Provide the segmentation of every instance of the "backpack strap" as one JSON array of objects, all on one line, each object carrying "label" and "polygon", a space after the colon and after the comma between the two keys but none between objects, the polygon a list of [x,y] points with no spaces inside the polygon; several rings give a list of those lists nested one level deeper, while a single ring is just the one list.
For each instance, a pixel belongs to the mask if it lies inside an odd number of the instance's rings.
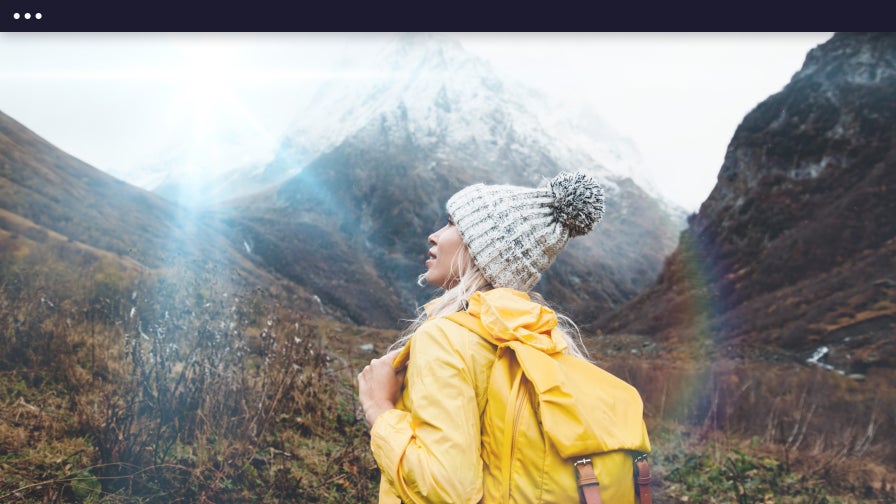
[{"label": "backpack strap", "polygon": [[645,453],[635,458],[635,469],[636,485],[635,490],[641,504],[652,504],[652,497],[650,485],[651,479],[648,461]]},{"label": "backpack strap", "polygon": [[599,488],[599,483],[594,472],[591,459],[584,458],[574,463],[576,474],[580,500],[581,504],[603,504]]},{"label": "backpack strap", "polygon": [[[594,472],[591,459],[584,458],[574,463],[580,500],[580,504],[603,504],[599,488],[599,483]],[[651,478],[646,454],[641,454],[634,459],[635,469],[635,493],[639,504],[652,504],[652,496],[650,486]]]}]

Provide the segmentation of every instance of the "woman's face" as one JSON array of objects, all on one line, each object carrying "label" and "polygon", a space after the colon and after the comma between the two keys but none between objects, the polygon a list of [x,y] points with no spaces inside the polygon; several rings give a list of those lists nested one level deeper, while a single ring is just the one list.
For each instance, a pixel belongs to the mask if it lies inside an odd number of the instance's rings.
[{"label": "woman's face", "polygon": [[428,242],[432,245],[429,250],[429,257],[426,262],[427,272],[423,275],[427,283],[447,290],[456,285],[459,279],[462,265],[462,256],[461,251],[465,246],[459,233],[453,221],[449,220],[449,223],[428,237]]}]

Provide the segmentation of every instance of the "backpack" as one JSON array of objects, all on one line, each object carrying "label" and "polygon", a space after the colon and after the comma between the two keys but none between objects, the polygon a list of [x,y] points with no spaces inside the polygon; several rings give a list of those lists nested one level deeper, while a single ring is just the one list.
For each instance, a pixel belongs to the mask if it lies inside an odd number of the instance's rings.
[{"label": "backpack", "polygon": [[[503,502],[512,501],[511,486],[516,478],[538,479],[544,483],[545,502],[550,502],[551,485],[562,487],[560,491],[570,492],[574,485],[578,486],[580,502],[636,503],[649,504],[649,474],[645,456],[651,450],[643,415],[643,404],[639,392],[626,382],[586,360],[564,353],[547,354],[520,341],[509,341],[498,346],[489,384],[489,399],[482,420],[483,457],[486,464],[485,490],[487,495],[503,496]],[[485,328],[479,319],[461,310],[445,317],[490,341]]]}]

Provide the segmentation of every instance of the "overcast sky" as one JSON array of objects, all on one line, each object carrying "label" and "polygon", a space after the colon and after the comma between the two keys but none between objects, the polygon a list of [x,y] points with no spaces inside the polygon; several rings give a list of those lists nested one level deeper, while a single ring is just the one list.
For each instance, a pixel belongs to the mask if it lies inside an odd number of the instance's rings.
[{"label": "overcast sky", "polygon": [[[132,172],[179,155],[195,158],[195,166],[235,166],[269,159],[282,134],[315,89],[336,70],[372,54],[390,38],[388,34],[338,34],[26,33],[1,33],[0,38],[0,109],[60,148],[102,170],[129,181]],[[713,188],[729,140],[743,117],[760,102],[783,88],[802,64],[807,51],[830,38],[831,33],[634,33],[525,34],[521,33],[444,34],[459,40],[468,51],[490,62],[500,74],[569,101],[590,104],[611,125],[635,142],[657,187],[673,201],[693,212]]]}]

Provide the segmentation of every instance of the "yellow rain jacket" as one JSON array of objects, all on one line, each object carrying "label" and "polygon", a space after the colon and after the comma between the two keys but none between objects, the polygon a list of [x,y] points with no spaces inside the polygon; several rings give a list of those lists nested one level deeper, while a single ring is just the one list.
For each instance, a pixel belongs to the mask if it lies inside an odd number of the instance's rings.
[{"label": "yellow rain jacket", "polygon": [[396,368],[407,365],[406,381],[396,408],[383,413],[371,428],[371,448],[382,473],[380,503],[578,503],[578,496],[573,461],[588,455],[611,452],[593,460],[604,503],[635,503],[630,450],[650,452],[640,396],[631,385],[583,360],[561,352],[567,347],[552,310],[530,300],[528,294],[505,287],[472,295],[466,311],[424,322],[394,362]]}]

